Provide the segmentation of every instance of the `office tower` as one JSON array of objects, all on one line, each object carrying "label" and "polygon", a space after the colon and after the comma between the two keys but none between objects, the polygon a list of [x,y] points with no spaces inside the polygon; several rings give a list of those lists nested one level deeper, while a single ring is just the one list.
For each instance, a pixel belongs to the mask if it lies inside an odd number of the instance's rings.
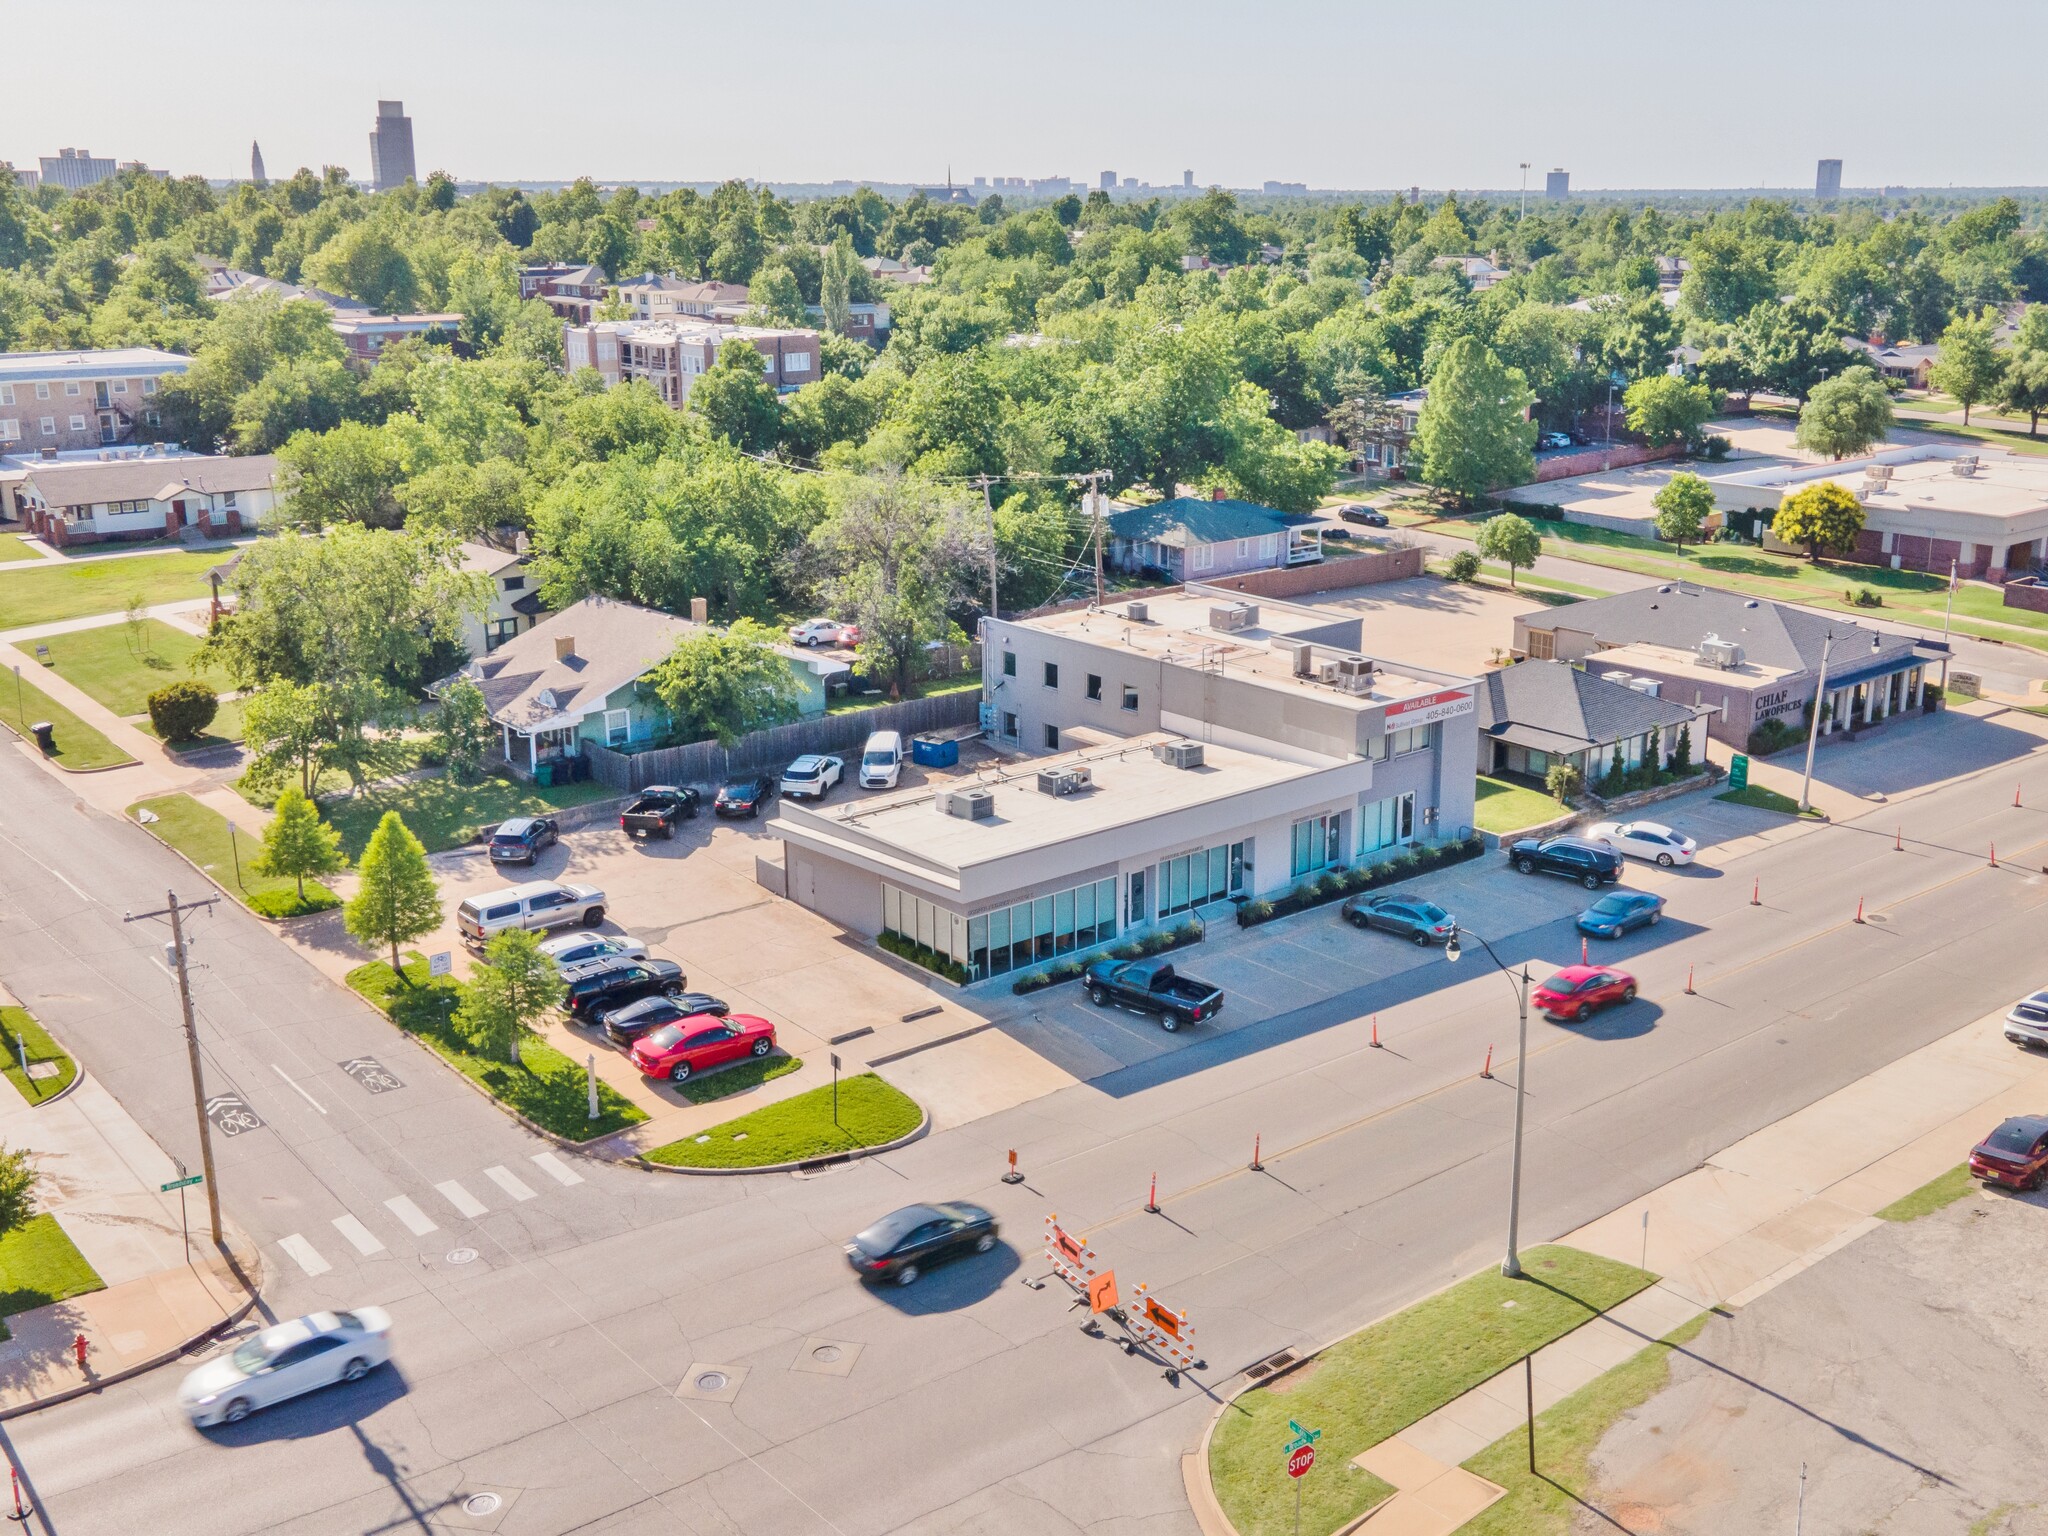
[{"label": "office tower", "polygon": [[1816,195],[1820,200],[1838,199],[1841,193],[1842,161],[1838,159],[1822,159],[1817,162]]},{"label": "office tower", "polygon": [[1546,178],[1545,195],[1547,199],[1563,199],[1570,195],[1569,172],[1562,168],[1554,168],[1548,172]]},{"label": "office tower", "polygon": [[370,135],[373,188],[379,192],[397,188],[409,180],[417,180],[411,121],[405,114],[402,101],[379,100],[376,124]]},{"label": "office tower", "polygon": [[252,140],[251,163],[251,182],[259,188],[267,186],[267,177],[259,143]]},{"label": "office tower", "polygon": [[116,172],[116,162],[110,158],[94,159],[87,149],[62,148],[57,157],[40,157],[41,181],[75,191],[112,178]]},{"label": "office tower", "polygon": [[1191,169],[1183,171],[1183,188],[1192,190],[1194,186],[1194,176]]},{"label": "office tower", "polygon": [[1106,191],[1115,189],[1117,185],[1117,174],[1113,171],[1106,170],[1099,173],[1099,188]]}]

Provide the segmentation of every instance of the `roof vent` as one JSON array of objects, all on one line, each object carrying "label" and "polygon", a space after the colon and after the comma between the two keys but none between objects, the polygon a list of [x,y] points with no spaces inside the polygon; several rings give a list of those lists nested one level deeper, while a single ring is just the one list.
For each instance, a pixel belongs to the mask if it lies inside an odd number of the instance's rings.
[{"label": "roof vent", "polygon": [[1368,657],[1347,655],[1322,663],[1316,672],[1319,680],[1341,691],[1356,695],[1370,694],[1374,673],[1374,664]]},{"label": "roof vent", "polygon": [[1234,633],[1255,627],[1258,623],[1259,609],[1257,605],[1236,603],[1212,606],[1209,611],[1208,627],[1214,631]]},{"label": "roof vent", "polygon": [[1758,601],[1754,599],[1749,599],[1745,601],[1744,606],[1747,609],[1756,609],[1759,605]]},{"label": "roof vent", "polygon": [[1149,607],[1147,603],[1134,601],[1128,604],[1126,611],[1128,619],[1135,623],[1149,623]]},{"label": "roof vent", "polygon": [[1201,743],[1188,740],[1175,740],[1156,744],[1152,749],[1155,758],[1171,767],[1179,769],[1191,769],[1204,766],[1204,749]]},{"label": "roof vent", "polygon": [[1039,771],[1037,775],[1037,787],[1040,793],[1055,796],[1065,796],[1075,794],[1092,788],[1092,773],[1086,766],[1066,766]]},{"label": "roof vent", "polygon": [[941,814],[965,820],[984,820],[993,818],[994,798],[993,791],[985,787],[942,791],[936,797],[937,807]]},{"label": "roof vent", "polygon": [[1627,679],[1626,685],[1632,690],[1653,697],[1660,697],[1661,683],[1659,679],[1647,676],[1637,676]]},{"label": "roof vent", "polygon": [[1670,585],[1663,585],[1658,587],[1658,592],[1663,595],[1668,595],[1672,593],[1673,589]]}]

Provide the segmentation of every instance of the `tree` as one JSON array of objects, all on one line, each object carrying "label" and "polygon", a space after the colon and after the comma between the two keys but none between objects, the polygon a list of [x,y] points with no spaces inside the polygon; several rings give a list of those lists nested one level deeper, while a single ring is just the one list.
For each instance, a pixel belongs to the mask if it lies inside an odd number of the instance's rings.
[{"label": "tree", "polygon": [[387,811],[371,836],[359,863],[359,890],[344,908],[344,923],[350,935],[366,946],[389,945],[393,972],[403,979],[398,947],[432,932],[442,921],[442,907],[436,881],[422,845],[395,811]]},{"label": "tree", "polygon": [[36,1191],[41,1176],[31,1153],[25,1149],[9,1149],[0,1145],[0,1238],[25,1226],[37,1213]]},{"label": "tree", "polygon": [[1561,804],[1568,804],[1578,794],[1582,780],[1579,769],[1569,762],[1558,761],[1552,763],[1546,771],[1545,782],[1547,791]]},{"label": "tree", "polygon": [[1862,364],[1845,368],[1839,376],[1815,385],[1800,414],[1795,440],[1801,447],[1837,460],[1860,453],[1885,440],[1894,418],[1890,395],[1874,371]]},{"label": "tree", "polygon": [[773,447],[780,432],[780,408],[774,390],[765,377],[760,351],[744,339],[731,339],[720,346],[713,366],[697,378],[687,397],[688,411],[700,418],[713,436],[724,439],[745,452],[762,453]]},{"label": "tree", "polygon": [[1705,386],[1663,373],[1638,380],[1627,387],[1624,397],[1627,427],[1645,438],[1652,447],[1681,442],[1694,443],[1700,439],[1701,429],[1714,412],[1713,392]]},{"label": "tree", "polygon": [[1532,400],[1521,373],[1503,366],[1495,355],[1474,337],[1457,339],[1444,353],[1430,382],[1428,398],[1421,412],[1418,433],[1425,481],[1453,493],[1463,505],[1494,487],[1524,483],[1534,475],[1532,451],[1537,427],[1525,417]]},{"label": "tree", "polygon": [[1481,557],[1475,550],[1463,549],[1451,554],[1447,564],[1447,573],[1450,580],[1461,583],[1469,583],[1477,579],[1481,569]]},{"label": "tree", "polygon": [[215,718],[218,705],[214,690],[195,678],[171,683],[150,693],[145,702],[152,726],[166,742],[180,743],[195,740]]},{"label": "tree", "polygon": [[480,689],[468,677],[460,677],[446,688],[434,716],[433,748],[446,761],[450,774],[461,782],[472,782],[480,777],[483,761],[497,739],[497,729],[490,718],[487,704]]},{"label": "tree", "polygon": [[2008,351],[2005,368],[1995,397],[2004,410],[2027,413],[2030,422],[2029,436],[2037,435],[2040,416],[2048,410],[2048,305],[2037,304],[2028,306]]},{"label": "tree", "polygon": [[1681,725],[1671,758],[1671,768],[1674,773],[1682,776],[1690,771],[1692,759],[1692,742],[1689,722]]},{"label": "tree", "polygon": [[1514,513],[1502,513],[1480,524],[1476,540],[1477,550],[1482,557],[1499,560],[1509,568],[1511,589],[1514,585],[1517,567],[1533,566],[1541,551],[1541,535],[1531,522]]},{"label": "tree", "polygon": [[328,709],[322,684],[302,685],[277,677],[243,699],[244,749],[251,755],[247,773],[255,782],[274,781],[289,773],[297,776],[301,793],[312,796],[328,745]]},{"label": "tree", "polygon": [[760,268],[749,283],[749,305],[769,323],[790,326],[799,326],[806,323],[807,315],[797,277],[780,261]]},{"label": "tree", "polygon": [[482,964],[474,971],[453,1017],[457,1027],[485,1054],[505,1056],[514,1066],[520,1065],[520,1040],[547,1011],[560,1003],[565,991],[559,970],[539,946],[539,937],[525,929],[507,929],[493,936],[486,945]]},{"label": "tree", "polygon": [[395,493],[404,477],[395,444],[383,429],[360,422],[343,422],[326,432],[297,431],[277,453],[284,470],[280,513],[299,526],[318,529],[339,521],[352,521],[375,527],[397,528],[404,517]]},{"label": "tree", "polygon": [[744,620],[731,631],[705,630],[684,636],[651,673],[647,682],[669,713],[679,736],[686,741],[712,738],[728,749],[752,732],[794,719],[801,694],[789,661],[769,646],[770,632]]},{"label": "tree", "polygon": [[2004,367],[1996,346],[1997,311],[1987,308],[1981,314],[1958,316],[1941,334],[1938,359],[1930,373],[1930,385],[1951,395],[1964,405],[1963,424],[1967,426],[1972,405],[1993,395]]},{"label": "tree", "polygon": [[1659,537],[1680,547],[1697,540],[1708,516],[1714,511],[1714,493],[1707,481],[1693,473],[1678,473],[1655,494],[1652,504],[1657,508],[1656,531]]},{"label": "tree", "polygon": [[278,797],[271,822],[265,827],[262,839],[263,848],[254,865],[259,874],[296,879],[298,897],[303,901],[305,876],[338,873],[347,866],[341,847],[339,830],[323,823],[313,802],[297,788],[287,786]]},{"label": "tree", "polygon": [[832,333],[842,336],[848,333],[856,270],[860,270],[851,239],[843,234],[826,249],[822,257],[820,298],[826,325]]},{"label": "tree", "polygon": [[1833,481],[1819,481],[1785,497],[1770,525],[1774,535],[1786,544],[1804,545],[1809,559],[1817,560],[1823,547],[1844,551],[1852,549],[1865,521],[1862,507],[1851,490]]}]

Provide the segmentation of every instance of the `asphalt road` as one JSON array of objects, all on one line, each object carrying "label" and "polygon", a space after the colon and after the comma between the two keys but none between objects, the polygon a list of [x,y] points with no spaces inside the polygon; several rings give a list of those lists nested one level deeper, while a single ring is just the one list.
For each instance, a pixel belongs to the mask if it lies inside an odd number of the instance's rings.
[{"label": "asphalt road", "polygon": [[[173,1368],[1,1427],[54,1532],[316,1533],[427,1530],[762,1533],[1191,1532],[1177,1458],[1198,1441],[1217,1387],[1253,1359],[1330,1338],[1499,1256],[1511,1109],[1513,995],[1473,954],[1454,971],[1437,955],[1335,997],[818,1178],[689,1179],[561,1161],[567,1184],[534,1157],[546,1150],[232,908],[199,922],[201,1027],[214,1087],[238,1090],[267,1124],[219,1145],[228,1210],[265,1249],[275,1314],[374,1301],[396,1314],[396,1368],[204,1436],[181,1422]],[[2010,797],[2048,808],[2048,769],[2036,758],[1878,811],[1883,827],[1806,826],[1678,883],[1666,922],[1609,950],[1643,980],[1644,1000],[1579,1029],[1533,1026],[1524,1242],[1559,1234],[1693,1167],[1709,1153],[2039,984],[2048,824]],[[119,918],[202,882],[138,830],[82,808],[12,750],[0,757],[0,970],[171,1151],[192,1160],[191,1106],[159,930]],[[1171,1386],[1154,1367],[1080,1331],[1063,1293],[1027,1289],[1046,1211],[1059,1210],[1119,1272],[1188,1310],[1210,1368]],[[975,1198],[1000,1213],[1013,1246],[881,1294],[848,1276],[837,1245],[873,1215],[916,1197]],[[1489,937],[1507,960],[1577,957],[1561,921]],[[406,1086],[372,1096],[337,1066],[367,1053]],[[996,1182],[1007,1147],[1019,1149],[1026,1184]],[[1486,1043],[1502,1043],[1495,1081],[1474,1075]],[[730,1401],[689,1386],[716,1365]],[[1243,1169],[1255,1131],[1264,1137],[1265,1173]],[[1139,1210],[1156,1170],[1162,1215]],[[319,1274],[279,1246],[296,1235]],[[1837,752],[1884,751],[1883,734]],[[1390,1048],[1366,1045],[1371,1013]]]}]

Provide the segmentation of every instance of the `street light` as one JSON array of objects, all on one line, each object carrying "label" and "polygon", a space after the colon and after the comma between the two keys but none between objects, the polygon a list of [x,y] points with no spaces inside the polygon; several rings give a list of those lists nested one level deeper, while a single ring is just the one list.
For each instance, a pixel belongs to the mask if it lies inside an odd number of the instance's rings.
[{"label": "street light", "polygon": [[[1518,1255],[1519,1203],[1522,1164],[1529,996],[1531,979],[1525,962],[1519,976],[1498,957],[1484,938],[1471,934],[1510,982],[1517,994],[1518,1008],[1518,1046],[1507,1246],[1501,1269],[1502,1276],[1513,1279],[1523,1275]],[[1456,963],[1463,953],[1456,928],[1444,946],[1447,960]]]},{"label": "street light", "polygon": [[[1801,794],[1798,808],[1801,815],[1811,809],[1810,788],[1817,738],[1823,712],[1826,706],[1826,678],[1833,636],[1831,627],[1824,637],[1824,644],[1813,707]],[[1874,654],[1881,650],[1881,635],[1872,631],[1870,651]]]}]

